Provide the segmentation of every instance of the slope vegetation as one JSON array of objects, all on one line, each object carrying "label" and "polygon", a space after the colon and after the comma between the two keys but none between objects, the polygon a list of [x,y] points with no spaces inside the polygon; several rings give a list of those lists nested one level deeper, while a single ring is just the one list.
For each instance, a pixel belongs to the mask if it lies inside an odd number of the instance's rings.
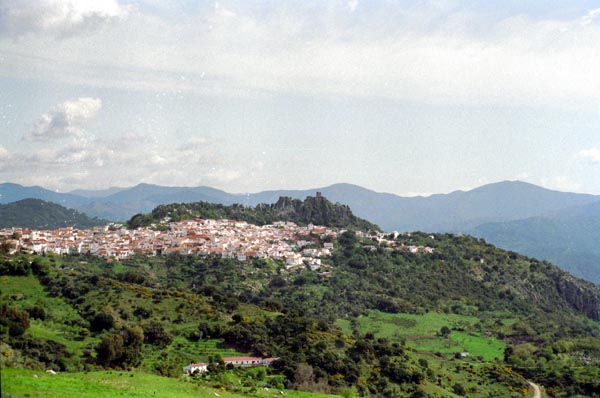
[{"label": "slope vegetation", "polygon": [[75,210],[66,208],[60,205],[38,199],[24,199],[7,204],[0,205],[0,228],[9,227],[21,227],[35,229],[54,229],[64,227],[87,228],[100,225],[105,225],[107,221],[89,217]]}]

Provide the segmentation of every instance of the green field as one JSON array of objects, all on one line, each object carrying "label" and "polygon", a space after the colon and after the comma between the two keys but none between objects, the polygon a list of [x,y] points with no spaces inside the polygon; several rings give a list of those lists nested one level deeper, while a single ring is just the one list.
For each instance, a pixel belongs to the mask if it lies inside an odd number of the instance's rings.
[{"label": "green field", "polygon": [[2,398],[36,397],[43,398],[53,397],[68,398],[115,398],[119,397],[130,398],[188,398],[209,397],[238,398],[251,396],[256,397],[270,397],[279,396],[325,398],[330,397],[338,397],[335,395],[315,394],[299,391],[286,390],[281,395],[277,389],[259,389],[255,392],[232,392],[207,387],[194,382],[183,376],[178,379],[169,378],[134,372],[105,371],[99,372],[73,373],[60,373],[53,375],[42,372],[22,369],[4,368],[2,372]]},{"label": "green field", "polygon": [[[495,338],[484,336],[473,330],[473,326],[480,321],[477,317],[431,312],[423,315],[409,314],[392,314],[375,311],[371,311],[368,316],[359,317],[357,324],[360,334],[371,333],[377,337],[381,337],[404,342],[408,346],[420,351],[437,352],[448,354],[465,351],[476,357],[480,356],[487,360],[492,360],[503,357],[505,346],[503,342]],[[347,334],[352,332],[350,321],[339,319],[338,324]],[[448,337],[439,336],[440,329],[445,326],[452,330]]]}]

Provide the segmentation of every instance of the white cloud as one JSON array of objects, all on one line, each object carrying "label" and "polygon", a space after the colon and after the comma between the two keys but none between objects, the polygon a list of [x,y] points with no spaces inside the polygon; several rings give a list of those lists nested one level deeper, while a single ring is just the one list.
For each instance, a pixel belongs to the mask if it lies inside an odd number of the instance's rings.
[{"label": "white cloud", "polygon": [[578,156],[580,159],[584,159],[595,163],[600,163],[600,148],[590,148],[588,149],[582,150],[578,152]]},{"label": "white cloud", "polygon": [[526,181],[532,177],[533,175],[532,173],[527,171],[524,171],[517,174],[514,179],[517,180],[522,181]]},{"label": "white cloud", "polygon": [[23,138],[33,141],[41,141],[70,136],[82,137],[84,132],[81,124],[95,117],[102,106],[102,101],[98,98],[83,97],[73,101],[67,101],[57,106],[49,112],[42,115],[34,124],[33,129]]},{"label": "white cloud", "polygon": [[219,2],[215,2],[214,8],[215,10],[215,14],[220,17],[229,18],[234,17],[236,16],[235,12],[223,7]]},{"label": "white cloud", "polygon": [[92,132],[83,130],[82,124],[96,116],[102,106],[102,101],[97,98],[84,97],[76,100],[64,102],[38,119],[33,130],[26,135],[29,140],[33,141],[26,151],[12,153],[0,145],[0,177],[9,181],[25,184],[41,185],[61,190],[66,190],[83,187],[98,188],[110,185],[131,186],[142,181],[166,185],[188,185],[192,184],[219,185],[242,180],[250,172],[253,166],[246,164],[242,166],[228,165],[227,158],[220,154],[213,139],[190,134],[187,139],[173,139],[171,145],[166,145],[151,135],[129,131],[116,138],[99,138]]},{"label": "white cloud", "polygon": [[578,192],[582,187],[580,183],[572,180],[565,176],[560,175],[547,178],[541,178],[541,184],[546,188],[560,191],[569,192]]},{"label": "white cloud", "polygon": [[596,9],[590,10],[585,16],[581,18],[581,22],[580,22],[582,26],[588,25],[594,22],[595,19],[600,16],[600,7]]},{"label": "white cloud", "polygon": [[12,160],[13,160],[12,154],[5,148],[1,146],[0,147],[0,172],[10,169]]},{"label": "white cloud", "polygon": [[63,191],[78,188],[101,188],[111,185],[130,186],[145,182],[167,185],[202,185],[221,186],[226,183],[243,181],[252,167],[248,165],[241,167],[228,165],[226,159],[210,143],[199,147],[174,144],[173,147],[154,145],[141,151],[138,145],[133,145],[124,136],[122,141],[116,140],[111,141],[95,138],[83,141],[74,139],[69,143],[49,148],[31,149],[26,153],[18,153],[10,158],[20,160],[11,162],[9,167],[3,167],[2,153],[0,150],[0,177],[8,181],[24,184],[37,184]]},{"label": "white cloud", "polygon": [[399,194],[400,196],[411,197],[428,197],[434,194],[433,192],[416,192],[410,191],[408,192],[407,192]]},{"label": "white cloud", "polygon": [[176,22],[137,12],[124,21],[83,40],[58,41],[41,37],[31,37],[18,43],[0,41],[0,47],[9,53],[6,60],[7,73],[15,77],[34,77],[71,83],[137,89],[188,91],[211,95],[261,95],[272,93],[286,93],[316,95],[375,96],[427,102],[526,104],[558,106],[596,101],[600,95],[600,27],[595,24],[580,24],[580,17],[570,20],[534,19],[523,16],[494,20],[485,15],[440,6],[438,2],[423,3],[422,7],[403,8],[397,5],[377,4],[347,12],[353,5],[343,2],[338,7],[304,6],[293,3],[257,10],[240,5],[235,9],[225,8],[219,4],[204,13],[183,17]]},{"label": "white cloud", "polygon": [[0,146],[0,162],[8,160],[10,158],[10,154],[8,150],[5,148]]},{"label": "white cloud", "polygon": [[117,0],[39,0],[35,1],[27,0],[6,0],[0,7],[0,34],[7,34],[16,37],[29,33],[41,32],[46,35],[59,36],[68,36],[83,31],[96,30],[106,23],[112,20],[125,18],[132,10],[132,6],[120,6]]}]

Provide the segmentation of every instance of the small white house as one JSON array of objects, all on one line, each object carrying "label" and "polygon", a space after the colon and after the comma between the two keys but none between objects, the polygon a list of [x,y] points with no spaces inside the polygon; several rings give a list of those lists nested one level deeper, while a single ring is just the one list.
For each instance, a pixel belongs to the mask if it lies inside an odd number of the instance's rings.
[{"label": "small white house", "polygon": [[190,375],[197,372],[202,373],[206,372],[208,364],[204,363],[191,363],[187,366],[183,368],[183,373],[186,374]]}]

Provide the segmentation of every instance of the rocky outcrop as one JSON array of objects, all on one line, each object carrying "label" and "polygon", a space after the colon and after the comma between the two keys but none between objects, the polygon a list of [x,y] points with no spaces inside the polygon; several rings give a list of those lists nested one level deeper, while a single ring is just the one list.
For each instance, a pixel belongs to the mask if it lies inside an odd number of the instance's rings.
[{"label": "rocky outcrop", "polygon": [[556,268],[549,268],[546,273],[554,282],[558,293],[562,296],[569,306],[580,312],[584,313],[588,317],[596,321],[600,321],[600,289],[596,286],[588,282],[578,279],[571,275]]},{"label": "rocky outcrop", "polygon": [[[365,230],[380,230],[377,226],[365,220],[355,216],[347,205],[343,205],[338,203],[332,203],[319,193],[313,197],[309,196],[303,201],[286,197],[280,197],[278,201],[274,204],[269,206],[270,210],[275,218],[286,219],[303,224],[313,224],[339,228],[343,228]],[[256,207],[259,209],[261,205]]]},{"label": "rocky outcrop", "polygon": [[153,210],[151,214],[137,214],[128,223],[128,228],[136,228],[150,225],[154,223],[159,223],[166,217],[174,221],[195,217],[204,218],[225,218],[243,221],[259,225],[269,224],[278,221],[290,221],[302,225],[312,224],[342,229],[353,229],[366,231],[371,230],[376,231],[380,230],[378,226],[354,215],[348,206],[337,203],[332,203],[319,193],[314,197],[308,196],[304,201],[281,196],[275,204],[260,204],[255,207],[246,206],[239,204],[234,204],[230,206],[205,202],[163,205],[159,206]]}]

